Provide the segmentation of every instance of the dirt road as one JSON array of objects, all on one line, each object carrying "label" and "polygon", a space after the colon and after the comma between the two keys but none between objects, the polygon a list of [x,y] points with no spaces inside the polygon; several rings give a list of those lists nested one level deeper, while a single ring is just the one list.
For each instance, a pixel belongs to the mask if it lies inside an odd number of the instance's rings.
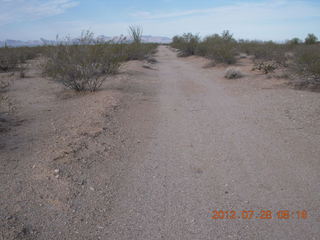
[{"label": "dirt road", "polygon": [[[175,53],[164,47],[159,48],[157,70],[149,70],[148,76],[140,76],[153,81],[157,94],[131,110],[128,116],[129,121],[138,142],[134,152],[128,153],[130,166],[118,191],[111,213],[111,222],[102,235],[110,239],[318,239],[320,232],[320,220],[319,211],[320,203],[319,148],[320,140],[319,115],[319,96],[315,93],[311,93],[279,88],[274,89],[266,88],[242,91],[238,83],[224,83],[220,80],[223,72],[218,69],[206,70],[192,60],[177,58]],[[267,210],[273,211],[273,219],[262,221],[256,213],[251,220],[238,219],[234,220],[212,220],[210,212],[215,209],[230,211],[236,211],[251,210],[256,211]],[[276,213],[280,210],[290,210],[290,214],[299,210],[307,210],[310,216],[305,220],[292,219],[286,220],[279,220]]]},{"label": "dirt road", "polygon": [[[31,228],[23,228],[17,237],[32,239],[105,239],[111,240],[156,239],[180,240],[211,239],[318,239],[320,232],[320,147],[320,102],[319,93],[294,90],[277,84],[277,80],[266,79],[261,75],[249,73],[241,80],[227,80],[223,78],[224,67],[203,68],[205,61],[200,58],[177,58],[176,53],[162,45],[156,57],[159,62],[151,69],[134,66],[127,71],[130,78],[121,83],[110,83],[106,88],[125,93],[120,105],[107,121],[108,127],[100,120],[98,125],[104,128],[102,132],[81,134],[81,144],[76,144],[77,149],[66,153],[57,160],[44,162],[45,157],[38,152],[47,152],[53,148],[50,140],[47,147],[44,143],[48,133],[39,136],[33,133],[34,138],[42,138],[28,147],[25,151],[12,149],[10,159],[20,159],[25,161],[8,163],[2,178],[6,182],[1,201],[7,215],[15,212],[18,220],[30,224]],[[81,100],[93,111],[108,100],[104,100],[104,91]],[[214,209],[232,212],[236,210],[237,219],[211,219]],[[290,219],[280,220],[276,213],[281,210],[290,210]],[[242,210],[256,211],[251,219],[242,219]],[[300,219],[297,211],[308,210],[308,219]],[[273,219],[264,219],[263,211],[272,211]],[[59,169],[60,178],[50,177],[55,168]],[[39,127],[47,128],[44,119]],[[30,229],[35,229],[36,235],[29,234]],[[75,119],[80,119],[82,115],[77,114]],[[62,105],[58,101],[56,108]]]}]

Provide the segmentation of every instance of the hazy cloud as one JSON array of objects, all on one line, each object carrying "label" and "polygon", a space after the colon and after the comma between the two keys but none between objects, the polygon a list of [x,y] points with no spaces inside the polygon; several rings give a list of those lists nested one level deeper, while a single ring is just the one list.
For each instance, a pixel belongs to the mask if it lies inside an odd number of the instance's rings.
[{"label": "hazy cloud", "polygon": [[194,9],[182,11],[168,12],[155,12],[141,11],[132,13],[131,16],[141,20],[163,19],[183,17],[190,16],[206,15],[210,15],[216,18],[220,17],[225,20],[228,15],[228,18],[233,20],[248,19],[252,19],[257,18],[257,20],[264,18],[265,19],[271,19],[274,17],[279,19],[290,18],[313,17],[320,17],[320,6],[319,4],[311,6],[302,1],[298,1],[276,0],[268,0],[258,3],[240,2],[232,4],[219,7],[202,9]]},{"label": "hazy cloud", "polygon": [[16,22],[27,20],[32,20],[52,16],[60,14],[64,12],[68,9],[77,6],[78,2],[71,0],[0,0],[0,6],[1,4],[0,13],[0,25],[3,25]]}]

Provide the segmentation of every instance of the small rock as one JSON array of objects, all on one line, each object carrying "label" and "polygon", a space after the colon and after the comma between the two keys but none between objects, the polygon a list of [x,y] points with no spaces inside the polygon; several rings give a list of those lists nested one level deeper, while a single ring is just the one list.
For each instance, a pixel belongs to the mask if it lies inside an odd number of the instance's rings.
[{"label": "small rock", "polygon": [[147,64],[143,64],[143,68],[152,69],[153,69],[151,65]]},{"label": "small rock", "polygon": [[57,174],[61,171],[59,169],[55,169],[54,172],[55,173]]},{"label": "small rock", "polygon": [[92,191],[94,191],[96,190],[92,187],[88,188]]}]

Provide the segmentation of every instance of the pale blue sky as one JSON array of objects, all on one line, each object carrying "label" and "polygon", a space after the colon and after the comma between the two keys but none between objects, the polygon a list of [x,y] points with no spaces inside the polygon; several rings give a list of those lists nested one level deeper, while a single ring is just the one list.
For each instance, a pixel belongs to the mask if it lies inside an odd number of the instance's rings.
[{"label": "pale blue sky", "polygon": [[82,30],[89,29],[97,35],[115,36],[121,34],[126,34],[128,25],[135,24],[143,26],[145,35],[169,36],[189,32],[198,33],[202,36],[214,33],[219,33],[226,29],[230,30],[236,38],[271,40],[283,40],[295,37],[303,38],[309,33],[314,33],[320,38],[320,0],[223,0],[120,0],[114,1],[108,0],[0,0],[0,40],[8,39],[31,40],[42,38],[54,39],[56,34],[63,35],[78,36]]}]

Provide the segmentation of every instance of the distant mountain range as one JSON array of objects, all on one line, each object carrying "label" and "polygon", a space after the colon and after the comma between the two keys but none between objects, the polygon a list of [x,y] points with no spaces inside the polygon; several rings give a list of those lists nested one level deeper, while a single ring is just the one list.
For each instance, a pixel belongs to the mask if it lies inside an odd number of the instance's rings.
[{"label": "distant mountain range", "polygon": [[[39,40],[31,40],[27,41],[15,40],[8,39],[4,41],[0,41],[0,47],[8,46],[13,47],[30,46],[28,47],[36,46],[40,46],[46,44],[50,45],[54,45],[58,42],[55,40],[47,40],[42,38]],[[171,38],[158,36],[153,36],[149,35],[151,36],[143,36],[142,38],[142,42],[147,43],[160,43],[164,44],[172,42]],[[124,38],[118,36],[114,37],[102,36],[98,36],[97,39],[104,41],[114,41],[116,42]],[[126,42],[130,42],[131,41],[130,37],[126,37]],[[74,41],[77,42],[76,38]]]}]

